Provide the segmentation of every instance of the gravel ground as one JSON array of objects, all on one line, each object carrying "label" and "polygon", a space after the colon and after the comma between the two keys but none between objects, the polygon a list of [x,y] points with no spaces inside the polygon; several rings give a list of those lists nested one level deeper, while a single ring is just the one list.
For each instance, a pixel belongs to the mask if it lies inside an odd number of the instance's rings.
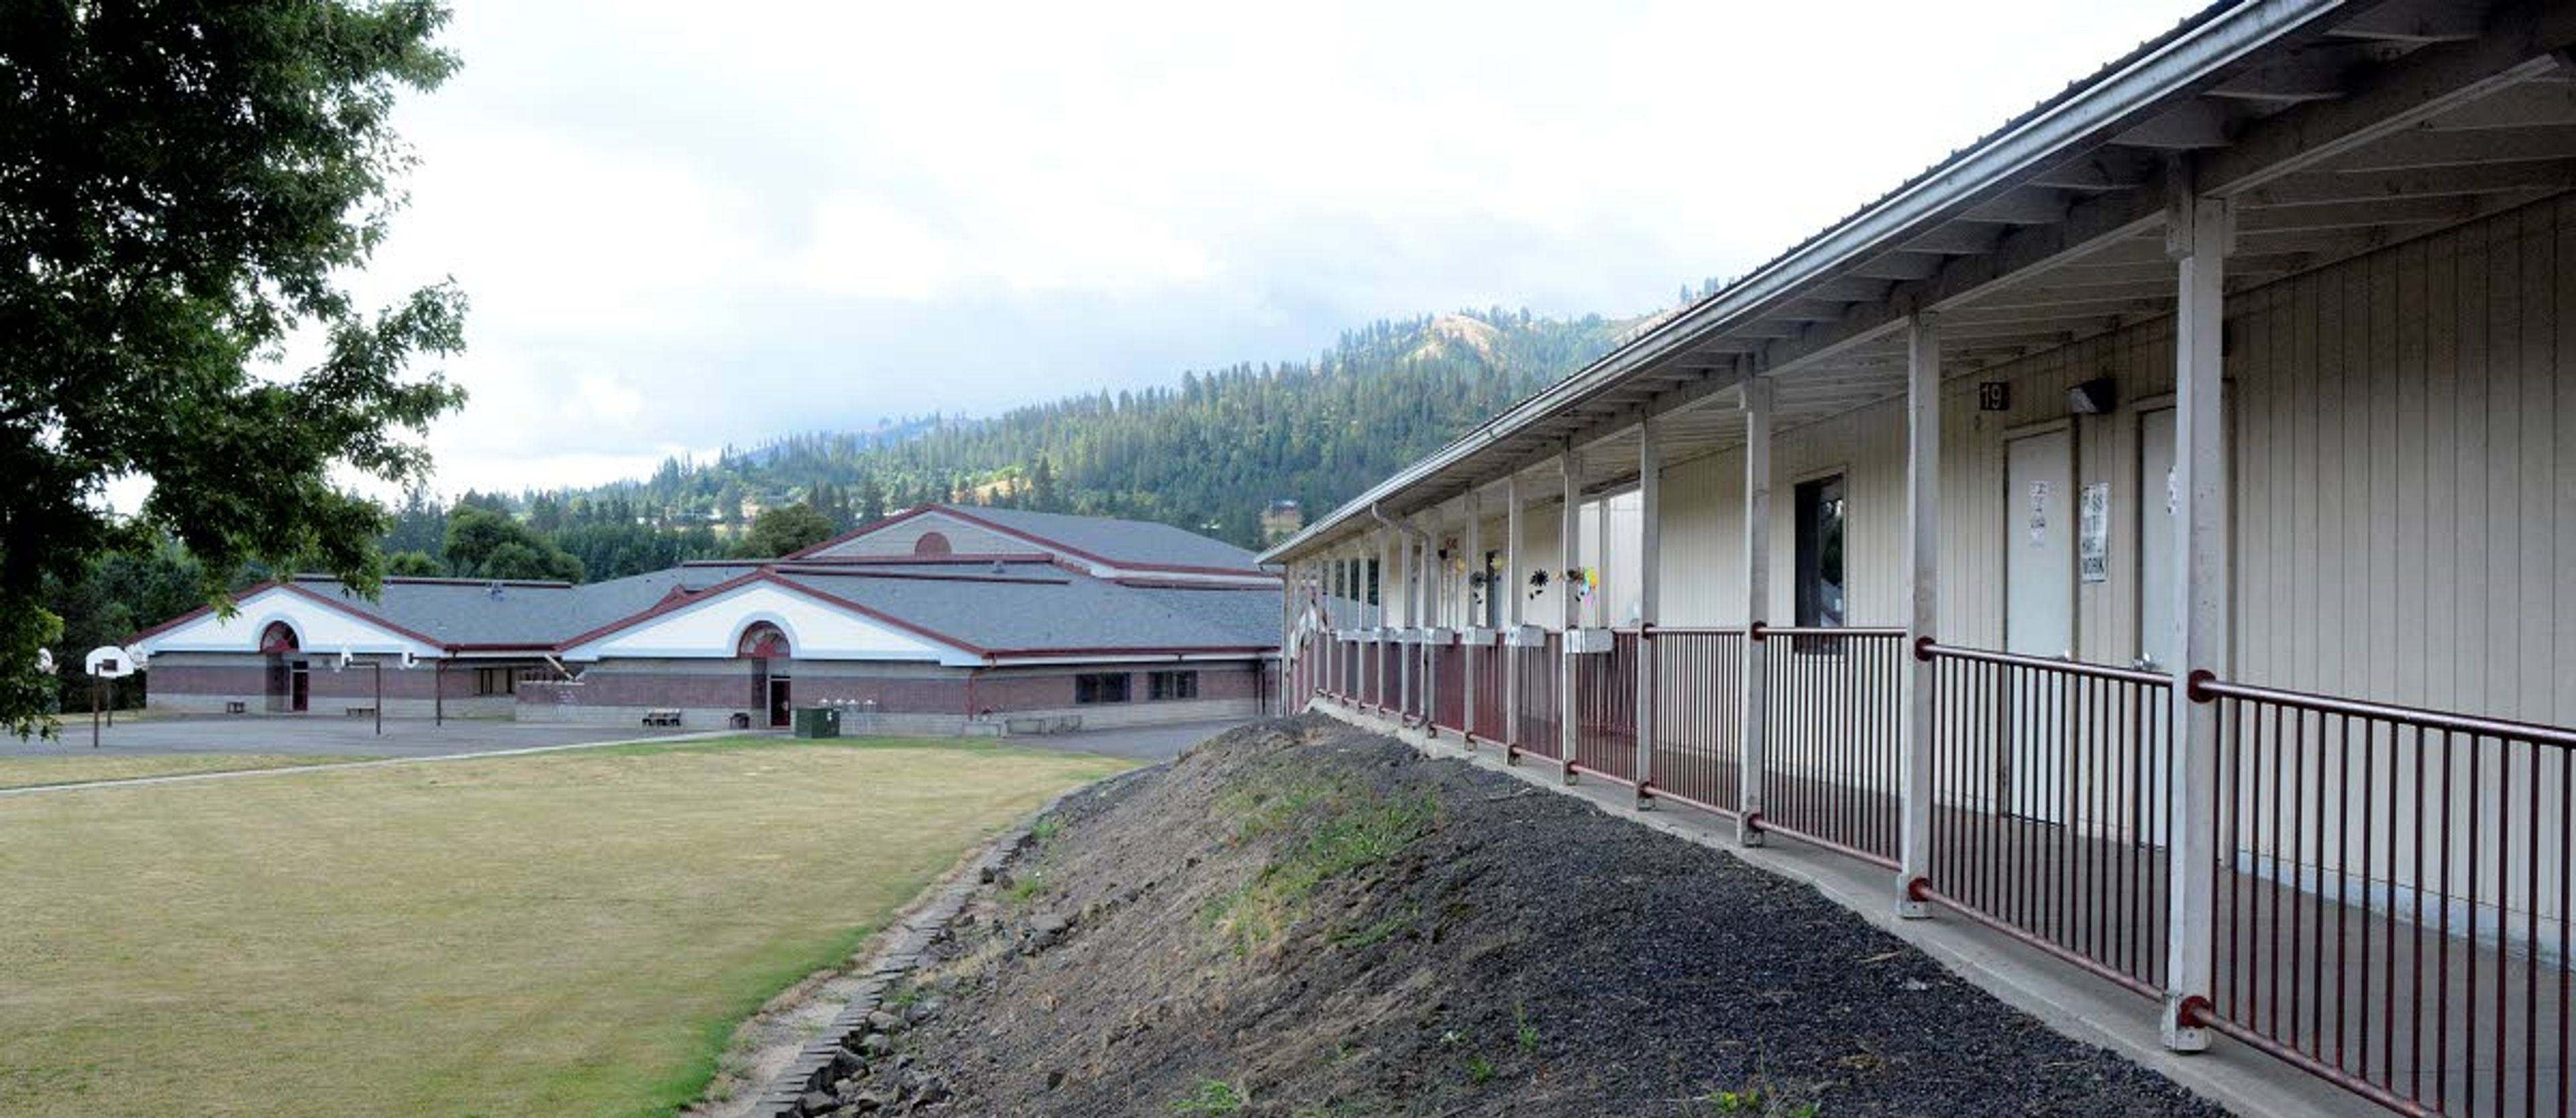
[{"label": "gravel ground", "polygon": [[1714,851],[1611,818],[1578,801],[1314,717],[1246,726],[1156,771],[1072,798],[1039,827],[1040,843],[974,905],[902,1002],[913,1021],[872,1044],[871,1069],[842,1084],[837,1111],[1052,1116],[1205,1114],[1305,1118],[1498,1115],[2189,1115],[2221,1113],[2156,1074],[2048,1030],[1813,892]]}]

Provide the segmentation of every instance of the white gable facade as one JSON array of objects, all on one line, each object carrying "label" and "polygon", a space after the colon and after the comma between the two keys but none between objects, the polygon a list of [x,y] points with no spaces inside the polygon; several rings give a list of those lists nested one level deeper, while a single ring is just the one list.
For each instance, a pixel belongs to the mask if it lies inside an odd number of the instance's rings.
[{"label": "white gable facade", "polygon": [[421,660],[443,656],[442,649],[303,593],[274,586],[242,600],[230,618],[212,612],[134,642],[136,649],[148,657],[170,652],[259,653],[262,635],[272,623],[282,623],[296,634],[300,652],[307,656],[321,656],[347,650],[354,654],[396,656],[407,652]]},{"label": "white gable facade", "polygon": [[867,617],[845,607],[766,582],[754,582],[716,594],[571,647],[562,656],[567,662],[593,662],[612,658],[727,659],[735,657],[745,632],[766,621],[787,637],[791,658],[874,661],[910,661],[972,666],[981,658]]}]

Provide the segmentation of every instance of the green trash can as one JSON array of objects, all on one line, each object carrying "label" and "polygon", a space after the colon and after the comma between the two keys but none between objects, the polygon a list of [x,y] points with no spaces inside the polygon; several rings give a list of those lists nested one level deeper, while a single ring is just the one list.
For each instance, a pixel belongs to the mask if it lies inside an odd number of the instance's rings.
[{"label": "green trash can", "polygon": [[836,707],[799,707],[792,711],[791,719],[792,735],[797,738],[835,738],[840,736],[840,712]]}]

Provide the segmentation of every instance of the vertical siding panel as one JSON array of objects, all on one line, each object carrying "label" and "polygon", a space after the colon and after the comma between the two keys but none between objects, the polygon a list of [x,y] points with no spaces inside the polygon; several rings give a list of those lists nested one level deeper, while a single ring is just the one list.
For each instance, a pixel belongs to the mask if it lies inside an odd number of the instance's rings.
[{"label": "vertical siding panel", "polygon": [[2485,385],[2488,421],[2486,458],[2481,497],[2487,508],[2487,533],[2484,568],[2488,586],[2487,610],[2478,641],[2504,653],[2490,663],[2482,709],[2498,712],[2513,709],[2518,674],[2513,671],[2519,584],[2516,575],[2519,536],[2517,486],[2519,421],[2515,413],[2521,402],[2515,390],[2514,366],[2519,356],[2521,286],[2519,274],[2520,246],[2516,225],[2509,217],[2490,226],[2486,313],[2489,321],[2485,358],[2478,372]]},{"label": "vertical siding panel", "polygon": [[2443,707],[2458,706],[2458,637],[2462,604],[2459,596],[2455,546],[2459,524],[2458,492],[2459,430],[2457,379],[2456,279],[2460,236],[2448,232],[2432,240],[2427,249],[2426,291],[2422,314],[2426,324],[2425,475],[2429,500],[2426,525],[2427,568],[2443,571],[2445,577],[2428,589],[2426,626],[2429,664],[2421,701]]},{"label": "vertical siding panel", "polygon": [[[2555,345],[2552,364],[2544,373],[2551,385],[2555,417],[2555,469],[2576,475],[2576,390],[2566,385],[2570,365],[2576,365],[2576,217],[2564,199],[2550,204],[2556,223],[2554,326]],[[2576,478],[2554,476],[2549,480],[2556,495],[2555,528],[2555,644],[2553,669],[2557,684],[2549,720],[2558,725],[2576,724]]]},{"label": "vertical siding panel", "polygon": [[2397,624],[2397,549],[2406,533],[2399,519],[2397,441],[2397,252],[2380,252],[2369,257],[2369,373],[2363,454],[2369,478],[2368,514],[2358,526],[2367,549],[2369,576],[2362,605],[2369,622],[2369,684],[2372,694],[2394,694],[2396,689],[2398,648],[2404,638]]},{"label": "vertical siding panel", "polygon": [[2465,230],[2458,243],[2455,292],[2456,340],[2454,367],[2457,471],[2452,495],[2459,514],[2452,567],[2458,593],[2454,704],[2473,709],[2484,702],[2486,643],[2478,636],[2488,623],[2488,596],[2484,549],[2488,528],[2482,489],[2487,483],[2484,453],[2487,443],[2485,360],[2487,269],[2487,230],[2481,226]]},{"label": "vertical siding panel", "polygon": [[2280,630],[2267,620],[2279,591],[2278,571],[2266,558],[2276,551],[2278,495],[2274,490],[2274,471],[2262,468],[2265,432],[2273,423],[2276,395],[2268,372],[2277,332],[2273,319],[2274,292],[2262,289],[2239,299],[2245,309],[2236,326],[2237,337],[2227,358],[2228,466],[2232,531],[2229,536],[2234,577],[2232,618],[2265,618],[2229,626],[2233,664],[2262,665],[2273,663]]},{"label": "vertical siding panel", "polygon": [[2531,206],[2521,211],[2522,285],[2519,358],[2516,363],[2521,459],[2514,491],[2518,499],[2520,594],[2514,612],[2518,633],[2520,675],[2513,715],[2543,720],[2554,712],[2551,620],[2554,608],[2553,567],[2555,467],[2552,432],[2555,304],[2550,283],[2554,267],[2555,206]]},{"label": "vertical siding panel", "polygon": [[2420,241],[2408,244],[2399,252],[2396,303],[2396,387],[2392,398],[2398,429],[2395,447],[2383,449],[2383,457],[2393,458],[2398,487],[2396,508],[2387,530],[2398,550],[2395,574],[2397,679],[2391,694],[2410,701],[2422,702],[2427,672],[2425,600],[2427,591],[2425,509],[2425,428],[2427,420],[2424,379],[2426,246]]},{"label": "vertical siding panel", "polygon": [[2343,667],[2339,651],[2348,640],[2343,590],[2348,551],[2340,528],[2350,513],[2343,501],[2349,483],[2342,459],[2342,429],[2349,375],[2345,361],[2346,273],[2332,272],[2317,277],[2317,365],[2312,390],[2317,405],[2311,452],[2318,464],[2311,493],[2318,508],[2318,547],[2313,585],[2302,607],[2313,619],[2317,636],[2310,656],[2295,664],[2274,666],[2283,672],[2281,681],[2291,686],[2312,686],[2317,679],[2334,677]]}]

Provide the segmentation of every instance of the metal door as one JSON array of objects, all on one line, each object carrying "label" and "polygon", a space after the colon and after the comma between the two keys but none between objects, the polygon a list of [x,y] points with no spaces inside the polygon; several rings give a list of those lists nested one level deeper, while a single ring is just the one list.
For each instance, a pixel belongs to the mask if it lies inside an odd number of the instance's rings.
[{"label": "metal door", "polygon": [[[2018,654],[2051,658],[2071,658],[2075,642],[2075,504],[2072,430],[2061,428],[2007,441],[2006,593],[2006,650]],[[2053,678],[2022,672],[2026,693],[2007,693],[2003,713],[2011,745],[2006,802],[2015,814],[2053,823],[2063,819],[2065,699]]]},{"label": "metal door", "polygon": [[2175,412],[2169,408],[2146,413],[2140,417],[2139,537],[2139,656],[2149,670],[2172,671],[2179,659],[2181,642],[2180,619],[2176,599],[2180,584],[2175,576],[2179,497],[2174,470]]}]

